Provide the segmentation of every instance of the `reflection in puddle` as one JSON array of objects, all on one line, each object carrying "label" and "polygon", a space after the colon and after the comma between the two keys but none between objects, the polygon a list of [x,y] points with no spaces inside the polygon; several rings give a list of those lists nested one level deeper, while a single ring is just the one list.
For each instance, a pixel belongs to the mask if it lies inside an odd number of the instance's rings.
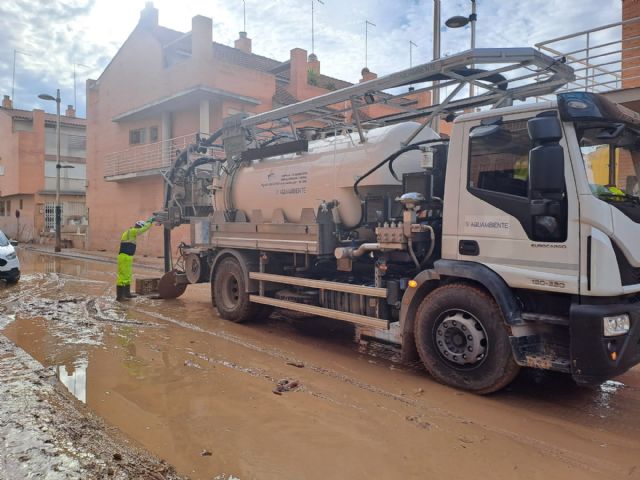
[{"label": "reflection in puddle", "polygon": [[65,387],[79,400],[84,403],[86,403],[86,374],[88,363],[87,359],[81,359],[72,364],[56,366],[56,370],[58,378]]}]

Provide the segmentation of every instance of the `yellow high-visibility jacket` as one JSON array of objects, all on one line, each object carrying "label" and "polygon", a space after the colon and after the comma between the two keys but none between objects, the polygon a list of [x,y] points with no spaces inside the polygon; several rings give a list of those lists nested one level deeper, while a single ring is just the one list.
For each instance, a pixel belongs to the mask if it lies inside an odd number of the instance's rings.
[{"label": "yellow high-visibility jacket", "polygon": [[135,254],[137,237],[150,229],[152,225],[152,221],[147,221],[144,226],[139,228],[135,227],[130,228],[125,231],[121,237],[121,241],[119,253],[123,253],[127,255],[133,256]]}]

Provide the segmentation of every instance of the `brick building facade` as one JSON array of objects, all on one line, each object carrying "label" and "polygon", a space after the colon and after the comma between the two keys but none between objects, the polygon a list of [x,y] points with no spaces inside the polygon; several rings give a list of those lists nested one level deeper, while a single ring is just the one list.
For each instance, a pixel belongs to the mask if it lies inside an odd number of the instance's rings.
[{"label": "brick building facade", "polygon": [[[0,110],[0,199],[0,228],[9,236],[20,241],[46,243],[53,240],[56,182],[56,151],[57,147],[56,116],[38,109],[30,111],[15,108],[10,98],[5,95]],[[85,247],[85,234],[87,219],[85,200],[86,179],[85,162],[86,121],[75,117],[75,111],[69,105],[65,115],[61,115],[61,162],[66,168],[61,169],[60,199],[63,212],[62,224],[63,238],[70,245],[81,248]]]}]

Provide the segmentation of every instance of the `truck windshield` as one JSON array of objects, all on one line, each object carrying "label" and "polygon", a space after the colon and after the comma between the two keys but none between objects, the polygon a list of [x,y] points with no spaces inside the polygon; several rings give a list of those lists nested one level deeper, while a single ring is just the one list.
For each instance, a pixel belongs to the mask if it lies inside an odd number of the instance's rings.
[{"label": "truck windshield", "polygon": [[597,127],[586,125],[577,125],[577,131],[584,163],[590,187],[594,195],[607,202],[640,203],[640,195],[638,183],[640,162],[640,138],[637,132],[621,123],[615,123],[605,124],[599,123]]}]

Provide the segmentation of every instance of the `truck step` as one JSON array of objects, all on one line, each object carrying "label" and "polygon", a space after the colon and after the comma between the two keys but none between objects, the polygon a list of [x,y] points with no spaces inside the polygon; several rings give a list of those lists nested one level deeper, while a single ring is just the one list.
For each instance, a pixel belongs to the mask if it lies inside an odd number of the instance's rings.
[{"label": "truck step", "polygon": [[321,307],[293,302],[255,295],[250,295],[250,301],[252,302],[305,313],[320,316],[336,319],[360,325],[368,326],[385,330],[389,329],[389,321],[380,319]]},{"label": "truck step", "polygon": [[276,283],[320,289],[330,290],[350,293],[358,295],[363,295],[372,297],[387,298],[387,288],[370,287],[345,283],[319,280],[257,272],[249,272],[249,278],[253,280],[264,281]]}]

